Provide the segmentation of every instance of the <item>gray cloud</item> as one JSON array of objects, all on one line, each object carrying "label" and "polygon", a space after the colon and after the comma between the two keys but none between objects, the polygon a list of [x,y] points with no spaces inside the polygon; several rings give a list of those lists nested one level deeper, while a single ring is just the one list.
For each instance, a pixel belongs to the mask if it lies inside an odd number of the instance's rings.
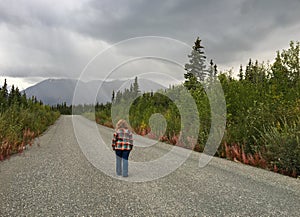
[{"label": "gray cloud", "polygon": [[[262,52],[262,45],[270,50],[268,54],[276,51],[288,46],[289,41],[300,38],[300,32],[293,30],[299,25],[300,15],[300,1],[296,0],[281,1],[277,0],[254,0],[250,1],[246,0],[236,1],[228,0],[220,1],[178,0],[154,1],[128,0],[124,1],[92,0],[73,1],[69,0],[62,1],[14,0],[2,0],[0,4],[0,75],[15,77],[77,77],[85,65],[97,52],[121,40],[133,37],[149,35],[165,36],[180,40],[192,46],[197,35],[202,38],[208,58],[214,59],[216,63],[222,67],[234,66],[241,63],[246,64],[246,60],[251,57],[261,57],[256,53]],[[123,51],[115,56],[124,55]],[[267,56],[261,56],[262,60]],[[145,48],[141,45],[140,49]]]}]

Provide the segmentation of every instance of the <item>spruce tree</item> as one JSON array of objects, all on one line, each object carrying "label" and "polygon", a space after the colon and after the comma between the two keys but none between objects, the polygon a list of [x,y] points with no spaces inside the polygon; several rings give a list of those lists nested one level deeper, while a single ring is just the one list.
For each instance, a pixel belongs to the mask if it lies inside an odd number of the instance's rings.
[{"label": "spruce tree", "polygon": [[213,62],[212,58],[210,62],[210,67],[208,71],[208,74],[209,78],[211,81],[214,80],[214,79],[217,75],[217,65],[213,63]]},{"label": "spruce tree", "polygon": [[195,89],[195,88],[199,82],[204,81],[208,73],[206,69],[206,66],[205,61],[206,57],[203,50],[205,48],[201,45],[201,41],[198,36],[193,47],[193,49],[190,55],[188,55],[189,59],[189,63],[185,64],[185,68],[186,72],[184,76],[186,80],[185,82],[185,86],[189,89]]},{"label": "spruce tree", "polygon": [[134,97],[135,97],[139,94],[140,90],[139,89],[138,79],[136,76],[134,82],[133,87]]},{"label": "spruce tree", "polygon": [[253,79],[252,66],[252,61],[250,57],[247,67],[246,65],[245,76],[245,80],[250,81],[254,80]]},{"label": "spruce tree", "polygon": [[8,92],[7,85],[7,81],[5,78],[4,84],[1,89],[0,92],[0,108],[2,113],[5,109],[6,110],[8,102],[7,103],[8,99]]},{"label": "spruce tree", "polygon": [[243,79],[243,70],[242,65],[240,65],[239,76],[239,80],[242,81]]}]

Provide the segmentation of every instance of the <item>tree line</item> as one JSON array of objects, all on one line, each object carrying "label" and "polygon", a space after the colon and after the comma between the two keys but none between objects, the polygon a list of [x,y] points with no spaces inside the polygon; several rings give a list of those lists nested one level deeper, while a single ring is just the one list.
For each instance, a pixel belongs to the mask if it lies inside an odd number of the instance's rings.
[{"label": "tree line", "polygon": [[[127,117],[131,126],[136,132],[143,135],[147,134],[155,138],[199,151],[203,151],[211,128],[211,111],[209,99],[204,86],[209,84],[213,79],[218,79],[222,86],[226,103],[226,127],[222,142],[215,156],[217,156],[268,169],[277,172],[295,177],[300,176],[300,83],[299,42],[291,41],[288,50],[277,51],[274,63],[270,64],[262,62],[249,60],[245,67],[241,65],[237,78],[232,71],[219,72],[213,60],[207,61],[201,41],[198,37],[189,56],[189,61],[185,66],[186,73],[184,74],[185,82],[181,85],[172,86],[167,89],[152,93],[139,93],[137,78],[131,88],[117,94],[113,93],[112,103],[96,107],[95,118],[98,123],[110,126],[115,122],[112,118]],[[199,123],[198,139],[192,146],[188,145],[184,138],[180,142],[181,125],[182,123],[177,101],[184,102],[187,89],[197,104]],[[167,123],[166,130],[163,122],[154,130],[150,128],[149,120],[154,113],[159,113],[163,115]],[[190,114],[187,108],[185,117],[191,120],[195,119],[195,114]],[[128,118],[124,109],[129,107]],[[135,100],[130,102],[130,97]]]},{"label": "tree line", "polygon": [[6,78],[3,85],[0,89],[0,161],[10,156],[11,154],[21,152],[25,149],[27,145],[32,145],[33,139],[47,129],[48,126],[54,123],[55,120],[59,117],[59,113],[51,110],[50,106],[45,105],[34,97],[28,98],[25,92],[21,93],[18,88],[13,85],[9,91]]}]

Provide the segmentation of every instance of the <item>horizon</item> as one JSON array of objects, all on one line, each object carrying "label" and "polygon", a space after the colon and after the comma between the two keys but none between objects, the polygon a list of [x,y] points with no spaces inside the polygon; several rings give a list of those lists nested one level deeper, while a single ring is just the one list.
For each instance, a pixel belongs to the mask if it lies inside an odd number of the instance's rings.
[{"label": "horizon", "polygon": [[[29,84],[28,82],[28,84],[21,82],[23,81],[19,82],[18,81],[18,78],[12,78],[0,77],[0,88],[3,85],[5,80],[7,81],[8,89],[12,89],[10,88],[14,85],[15,88],[18,87],[20,91],[23,91],[31,87],[33,87],[43,82],[50,80],[68,80],[79,81],[79,79],[71,78],[42,78],[44,79],[37,82]],[[131,81],[135,78],[126,78],[120,79],[116,78],[118,79],[113,79],[105,80],[101,79],[89,80],[80,80],[82,81],[80,82],[87,83],[94,81],[110,82],[117,81]],[[182,84],[181,83],[185,81],[183,80],[178,83],[170,83],[166,82],[156,81],[159,85],[163,86],[166,88],[170,85]],[[149,80],[151,79],[143,78],[137,78],[140,79]],[[11,80],[13,81],[17,81],[17,82],[11,82]],[[21,86],[18,86],[18,84],[21,84]]]}]

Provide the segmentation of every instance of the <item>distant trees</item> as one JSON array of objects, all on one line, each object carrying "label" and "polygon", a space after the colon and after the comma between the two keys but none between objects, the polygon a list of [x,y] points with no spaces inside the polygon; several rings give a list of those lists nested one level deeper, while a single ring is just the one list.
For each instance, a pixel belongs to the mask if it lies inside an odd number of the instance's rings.
[{"label": "distant trees", "polygon": [[38,104],[42,105],[43,104],[42,102],[37,100],[36,97],[27,98],[26,94],[25,92],[21,93],[18,88],[13,85],[12,86],[9,92],[6,78],[2,87],[0,87],[0,113],[2,113],[9,109],[14,108],[21,110],[19,109],[26,109],[33,105],[34,104]]},{"label": "distant trees", "polygon": [[9,109],[10,109],[13,107],[20,110],[23,109],[29,108],[33,104],[37,103],[42,104],[40,101],[39,103],[35,97],[30,98],[32,99],[27,99],[26,93],[25,92],[21,93],[18,88],[13,85],[12,86],[9,92],[6,78],[2,87],[0,87],[0,113],[3,113]]},{"label": "distant trees", "polygon": [[[58,111],[60,114],[65,115],[70,115],[72,114],[72,110],[73,106],[71,105],[67,105],[65,101],[64,103],[58,104],[54,106],[51,106],[51,109],[54,111]],[[84,112],[82,111],[78,112],[80,113]]]},{"label": "distant trees", "polygon": [[33,139],[41,133],[59,117],[59,113],[52,111],[50,107],[44,105],[35,98],[36,97],[28,98],[26,97],[26,93],[21,93],[18,88],[13,85],[9,92],[8,88],[6,78],[3,85],[0,89],[0,160],[2,160],[9,156],[11,153],[22,152],[27,144],[32,144]]},{"label": "distant trees", "polygon": [[116,94],[114,89],[113,91],[112,94],[112,102],[115,103],[121,103],[122,99],[123,99],[124,102],[124,99],[133,99],[137,97],[139,95],[140,91],[138,82],[138,78],[136,76],[132,85],[131,83],[129,89],[127,88],[126,87],[123,91],[119,90],[118,90]]}]

